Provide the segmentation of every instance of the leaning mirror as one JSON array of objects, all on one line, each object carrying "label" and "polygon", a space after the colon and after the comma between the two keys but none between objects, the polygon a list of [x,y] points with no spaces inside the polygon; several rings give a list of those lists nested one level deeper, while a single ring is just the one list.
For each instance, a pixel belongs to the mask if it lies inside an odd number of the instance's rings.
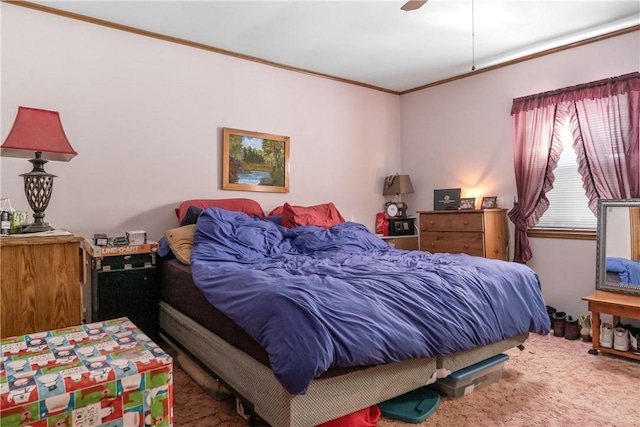
[{"label": "leaning mirror", "polygon": [[596,289],[608,291],[640,295],[640,199],[630,199],[612,200],[600,199],[598,205]]}]

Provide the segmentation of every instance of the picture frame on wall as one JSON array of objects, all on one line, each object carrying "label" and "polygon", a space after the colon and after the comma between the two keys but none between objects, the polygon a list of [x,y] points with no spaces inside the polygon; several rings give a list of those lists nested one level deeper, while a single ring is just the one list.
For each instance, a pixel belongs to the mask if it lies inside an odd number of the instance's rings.
[{"label": "picture frame on wall", "polygon": [[489,196],[487,197],[483,197],[481,207],[483,209],[493,209],[497,208],[497,196]]},{"label": "picture frame on wall", "polygon": [[290,152],[290,137],[228,128],[223,128],[222,183],[222,190],[234,190],[284,193],[289,192],[290,172],[289,156]]},{"label": "picture frame on wall", "polygon": [[460,209],[463,210],[470,210],[475,209],[475,197],[471,197],[473,198],[461,198],[460,201]]}]

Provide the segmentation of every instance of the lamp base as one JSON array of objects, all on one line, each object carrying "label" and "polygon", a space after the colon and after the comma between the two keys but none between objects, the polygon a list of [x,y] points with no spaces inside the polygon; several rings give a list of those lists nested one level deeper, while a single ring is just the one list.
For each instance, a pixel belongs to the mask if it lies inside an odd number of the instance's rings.
[{"label": "lamp base", "polygon": [[32,172],[21,174],[24,178],[24,183],[25,195],[29,204],[33,211],[34,222],[22,230],[22,233],[29,233],[42,232],[54,230],[49,223],[44,222],[45,210],[49,203],[51,197],[55,175],[47,173],[44,169],[44,165],[48,160],[42,158],[41,152],[35,152],[35,158],[29,160],[33,166]]},{"label": "lamp base", "polygon": [[48,223],[44,223],[40,224],[35,222],[22,229],[21,233],[27,233],[44,232],[54,230],[54,228]]}]

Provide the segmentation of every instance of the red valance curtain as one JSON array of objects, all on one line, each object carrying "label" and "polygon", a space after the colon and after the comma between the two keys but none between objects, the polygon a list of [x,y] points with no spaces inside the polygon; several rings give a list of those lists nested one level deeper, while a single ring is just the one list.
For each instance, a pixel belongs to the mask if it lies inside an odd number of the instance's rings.
[{"label": "red valance curtain", "polygon": [[640,92],[640,73],[636,72],[588,83],[514,99],[511,112],[511,115],[552,105],[557,105],[567,102],[572,102],[587,99],[600,99],[632,92],[636,93]]},{"label": "red valance curtain", "polygon": [[568,117],[578,159],[578,169],[583,179],[583,184],[591,209],[595,214],[598,198],[629,198],[638,196],[640,171],[638,157],[640,109],[640,73],[633,73],[599,81],[535,95],[514,99],[512,109],[514,136],[514,165],[518,199],[509,215],[516,228],[515,235],[514,261],[525,263],[532,257],[526,230],[535,226],[549,205],[546,195],[553,187],[554,177],[553,173],[563,147],[559,139],[560,125]]}]

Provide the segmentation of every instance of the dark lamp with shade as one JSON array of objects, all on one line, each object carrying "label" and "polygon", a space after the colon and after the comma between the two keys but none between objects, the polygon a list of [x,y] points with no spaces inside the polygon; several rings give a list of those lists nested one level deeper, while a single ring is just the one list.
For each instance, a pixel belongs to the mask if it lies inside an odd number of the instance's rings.
[{"label": "dark lamp with shade", "polygon": [[21,231],[24,233],[38,232],[54,230],[49,224],[44,222],[45,211],[50,201],[52,192],[54,175],[48,173],[43,169],[48,160],[63,161],[69,161],[77,155],[65,135],[58,112],[20,106],[18,110],[14,123],[6,139],[0,148],[0,155],[8,157],[30,158],[33,168],[30,172],[19,175],[24,178],[25,194],[28,202],[34,213],[34,222]]},{"label": "dark lamp with shade", "polygon": [[414,193],[414,191],[411,180],[409,175],[403,175],[397,174],[395,175],[387,176],[384,181],[383,194],[384,196],[395,195],[397,199],[396,202],[389,202],[384,206],[388,216],[397,216],[402,217],[406,216],[407,204],[401,201],[401,194],[407,194]]}]

